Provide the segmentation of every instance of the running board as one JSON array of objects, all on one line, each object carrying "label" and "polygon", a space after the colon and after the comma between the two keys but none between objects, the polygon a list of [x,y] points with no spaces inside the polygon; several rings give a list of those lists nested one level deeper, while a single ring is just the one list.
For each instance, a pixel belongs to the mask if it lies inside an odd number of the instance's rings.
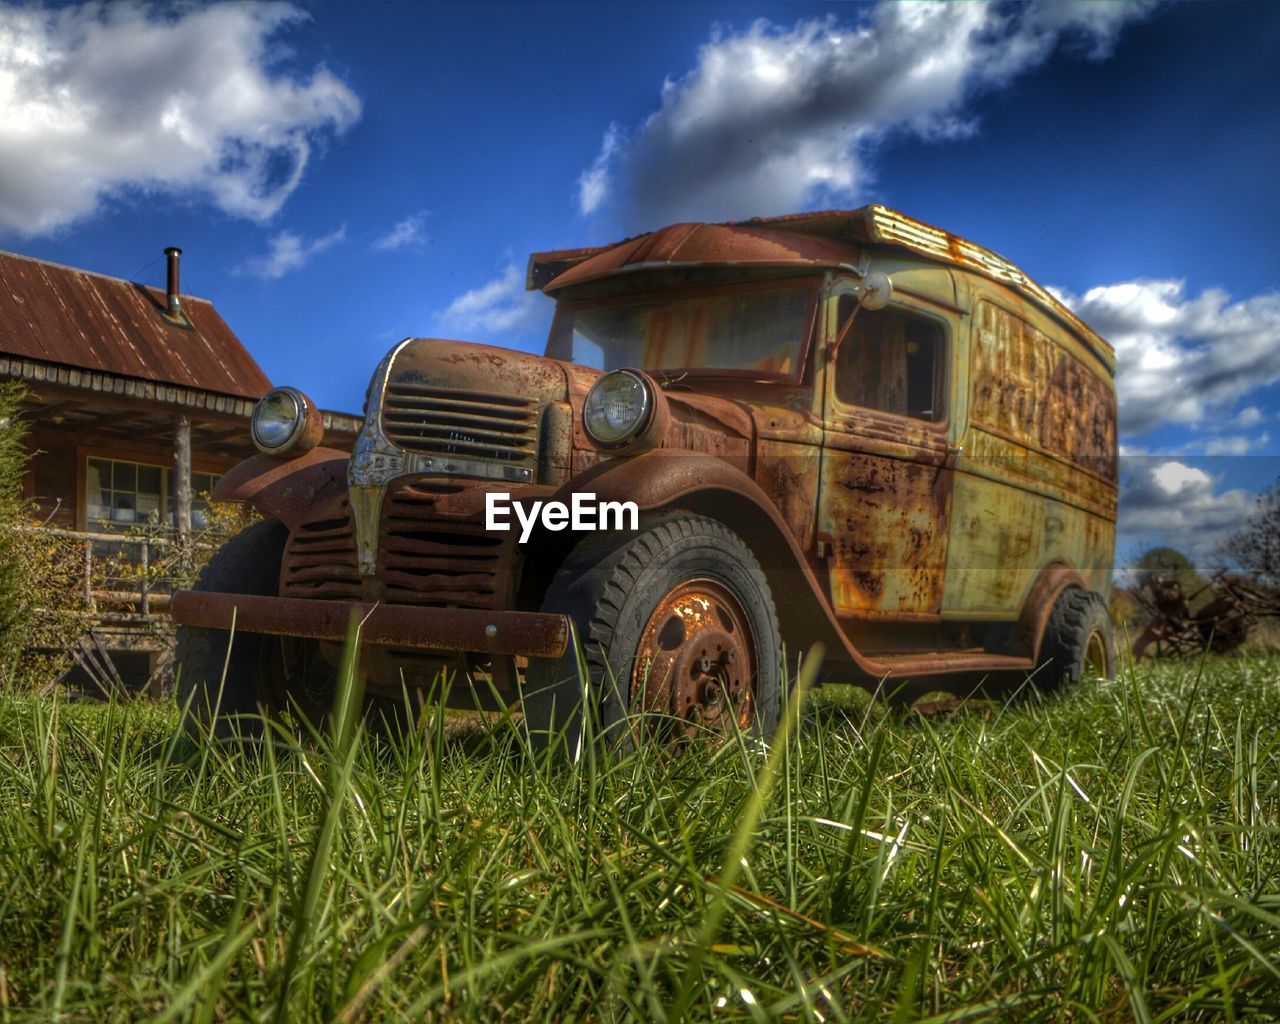
[{"label": "running board", "polygon": [[1035,662],[1028,657],[995,654],[979,651],[938,652],[866,656],[866,660],[881,679],[899,679],[965,673],[1029,671],[1035,669]]}]

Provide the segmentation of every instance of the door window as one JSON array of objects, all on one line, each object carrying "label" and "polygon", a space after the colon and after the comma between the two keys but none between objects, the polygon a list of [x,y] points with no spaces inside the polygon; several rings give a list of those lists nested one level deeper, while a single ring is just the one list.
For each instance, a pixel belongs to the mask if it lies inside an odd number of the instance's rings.
[{"label": "door window", "polygon": [[[940,322],[901,309],[887,308],[880,310],[859,310],[849,333],[840,345],[836,362],[836,396],[840,402],[932,422],[945,418],[944,396],[945,334]],[[853,295],[840,298],[838,322],[842,330],[857,303]]]}]

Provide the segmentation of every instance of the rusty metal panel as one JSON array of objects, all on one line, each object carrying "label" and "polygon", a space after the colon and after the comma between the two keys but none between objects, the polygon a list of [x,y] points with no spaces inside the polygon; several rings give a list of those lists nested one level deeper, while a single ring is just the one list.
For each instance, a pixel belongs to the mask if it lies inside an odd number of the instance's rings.
[{"label": "rusty metal panel", "polygon": [[383,430],[389,442],[406,451],[464,458],[489,459],[532,469],[536,463],[538,450],[537,426],[539,410],[533,399],[516,394],[488,393],[467,389],[392,382],[386,387],[381,411]]},{"label": "rusty metal panel", "polygon": [[282,565],[280,593],[284,597],[355,601],[362,598],[362,585],[356,562],[355,542],[347,495],[343,493],[315,503],[304,520],[291,531]]},{"label": "rusty metal panel", "polygon": [[178,590],[170,607],[175,623],[224,630],[233,627],[243,632],[338,641],[344,640],[352,614],[362,619],[361,637],[365,643],[426,650],[463,651],[499,655],[523,655],[531,657],[560,657],[568,645],[569,629],[566,616],[551,613],[415,607]]},{"label": "rusty metal panel", "polygon": [[1058,340],[1033,327],[1025,318],[986,299],[978,302],[973,314],[970,423],[1084,469],[1110,482],[1116,481],[1116,405],[1112,383],[1092,372]]},{"label": "rusty metal panel", "polygon": [[883,206],[874,203],[856,210],[819,211],[719,224],[678,224],[606,246],[534,253],[529,263],[526,287],[550,292],[644,266],[701,265],[747,265],[789,268],[812,266],[834,269],[856,263],[866,245],[891,246],[975,272],[1011,287],[1074,331],[1099,357],[1113,375],[1116,361],[1112,347],[1050,293],[1010,261],[981,246]]},{"label": "rusty metal panel", "polygon": [[1035,313],[1029,304],[1013,311],[984,298],[975,305],[971,338],[971,400],[963,453],[957,461],[951,551],[948,559],[944,611],[948,616],[1012,619],[1022,613],[1033,586],[1047,565],[1071,565],[1091,590],[1107,593],[1114,546],[1117,482],[1115,400],[1112,381],[1089,369],[1083,349],[1073,339],[1052,336],[1034,325]]},{"label": "rusty metal panel", "polygon": [[165,292],[130,282],[8,253],[0,253],[0,352],[46,362],[178,385],[250,399],[259,398],[272,384],[209,301],[184,295],[181,302],[191,327],[183,326],[166,317]]},{"label": "rusty metal panel", "polygon": [[802,550],[809,552],[814,548],[821,453],[818,437],[814,444],[793,443],[762,439],[756,445],[754,479],[773,503]]},{"label": "rusty metal panel", "polygon": [[1081,576],[1088,588],[1104,594],[1108,593],[1114,542],[1114,522],[1088,511],[1016,486],[958,470],[955,476],[951,556],[947,568],[944,614],[955,617],[1014,620],[1024,609],[1031,588],[1047,565],[1069,565]]},{"label": "rusty metal panel", "polygon": [[945,466],[945,438],[939,437],[934,449],[866,444],[861,431],[845,433],[828,430],[822,465],[819,537],[830,546],[830,585],[833,608],[841,616],[880,617],[935,615],[941,612],[953,475]]},{"label": "rusty metal panel", "polygon": [[493,489],[511,492],[508,485],[432,477],[410,477],[392,482],[383,505],[376,579],[371,583],[380,598],[394,603],[465,608],[510,607],[517,578],[515,531],[495,534],[485,528],[484,494]]},{"label": "rusty metal panel", "polygon": [[292,530],[283,560],[280,593],[285,597],[379,601],[420,606],[484,609],[509,606],[518,577],[516,531],[498,534],[485,530],[484,507],[486,491],[499,488],[518,499],[549,494],[550,487],[514,489],[503,483],[420,475],[398,478],[388,488],[381,508],[375,575],[363,579],[358,570],[353,525],[346,493],[317,504],[309,517]]},{"label": "rusty metal panel", "polygon": [[545,281],[540,287],[549,293],[609,276],[624,270],[633,271],[639,268],[702,265],[797,268],[804,267],[834,267],[856,261],[859,251],[849,242],[797,233],[719,224],[678,224],[580,257],[568,267],[549,279],[537,269],[543,263],[564,264],[565,258],[559,253],[537,254],[531,257],[530,282]]}]

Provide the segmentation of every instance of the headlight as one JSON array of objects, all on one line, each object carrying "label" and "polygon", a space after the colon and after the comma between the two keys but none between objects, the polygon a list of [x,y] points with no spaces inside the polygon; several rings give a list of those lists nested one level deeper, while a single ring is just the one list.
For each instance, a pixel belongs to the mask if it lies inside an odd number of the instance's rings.
[{"label": "headlight", "polygon": [[255,446],[264,454],[277,455],[307,451],[318,443],[323,432],[323,423],[318,409],[304,394],[294,388],[276,388],[266,394],[257,404],[252,415],[251,432]]},{"label": "headlight", "polygon": [[653,405],[653,392],[648,382],[639,375],[627,370],[615,370],[601,377],[588,392],[583,409],[583,423],[586,431],[592,440],[603,447],[616,447],[624,445],[638,435],[647,425]]}]

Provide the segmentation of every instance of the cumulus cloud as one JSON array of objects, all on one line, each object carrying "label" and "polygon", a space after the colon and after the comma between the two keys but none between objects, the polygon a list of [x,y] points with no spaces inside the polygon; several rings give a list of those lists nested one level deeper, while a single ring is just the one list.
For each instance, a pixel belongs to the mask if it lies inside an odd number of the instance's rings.
[{"label": "cumulus cloud", "polygon": [[361,103],[348,86],[323,66],[302,77],[278,68],[286,53],[276,41],[281,32],[307,16],[287,3],[160,6],[135,1],[62,7],[0,7],[0,230],[30,235],[51,231],[95,212],[104,200],[140,191],[203,198],[229,214],[261,222],[275,214],[300,182],[315,146],[348,130],[359,119]]},{"label": "cumulus cloud", "polygon": [[1226,292],[1212,287],[1193,297],[1187,295],[1183,281],[1140,279],[1092,288],[1079,297],[1059,291],[1059,297],[1115,347],[1118,361],[1117,381],[1121,426],[1128,434],[1141,434],[1164,424],[1250,427],[1262,422],[1263,414],[1253,405],[1234,413],[1233,405],[1257,389],[1280,380],[1280,292],[1272,292],[1233,302]]},{"label": "cumulus cloud", "polygon": [[1226,538],[1240,528],[1253,507],[1254,495],[1243,489],[1217,490],[1213,476],[1203,469],[1177,460],[1150,458],[1127,458],[1123,465],[1118,527],[1121,548],[1144,549],[1155,546],[1170,546],[1182,551],[1204,571],[1216,568],[1220,549]]},{"label": "cumulus cloud", "polygon": [[1204,454],[1211,456],[1243,456],[1256,449],[1265,447],[1270,441],[1270,433],[1264,432],[1259,435],[1250,436],[1246,435],[1228,435],[1208,438],[1203,445]]},{"label": "cumulus cloud", "polygon": [[782,27],[761,19],[739,34],[717,27],[688,72],[663,83],[659,108],[627,135],[611,124],[596,159],[578,180],[578,210],[587,215],[609,202],[632,228],[685,219],[723,219],[790,212],[819,205],[853,205],[865,190],[876,146],[895,133],[933,140],[965,136],[976,129],[970,100],[1039,65],[1062,43],[1077,45],[1085,56],[1097,59],[1108,55],[1122,26],[1152,9],[1148,0],[1087,5],[1044,0],[1028,4],[942,3],[881,3],[856,24],[831,16]]},{"label": "cumulus cloud", "polygon": [[542,293],[525,291],[525,274],[514,264],[508,264],[499,275],[484,284],[457,297],[437,318],[441,326],[473,337],[496,338],[509,343],[519,340],[537,342],[544,339],[549,326],[552,306]]},{"label": "cumulus cloud", "polygon": [[1264,416],[1261,410],[1256,406],[1247,406],[1241,410],[1231,422],[1233,426],[1240,428],[1246,428],[1254,426],[1262,422]]},{"label": "cumulus cloud", "polygon": [[421,247],[426,241],[425,227],[428,216],[428,211],[419,211],[398,222],[386,233],[372,243],[371,249],[376,252],[388,252],[408,248]]},{"label": "cumulus cloud", "polygon": [[621,132],[616,124],[611,123],[605,134],[600,151],[589,168],[580,175],[578,183],[578,199],[580,211],[584,214],[591,214],[603,205],[610,193],[610,173],[611,165],[621,145]]},{"label": "cumulus cloud", "polygon": [[274,280],[306,265],[317,255],[346,239],[346,229],[344,225],[329,234],[308,240],[290,230],[281,231],[270,239],[268,252],[264,255],[250,258],[235,270],[238,276],[256,276]]}]

